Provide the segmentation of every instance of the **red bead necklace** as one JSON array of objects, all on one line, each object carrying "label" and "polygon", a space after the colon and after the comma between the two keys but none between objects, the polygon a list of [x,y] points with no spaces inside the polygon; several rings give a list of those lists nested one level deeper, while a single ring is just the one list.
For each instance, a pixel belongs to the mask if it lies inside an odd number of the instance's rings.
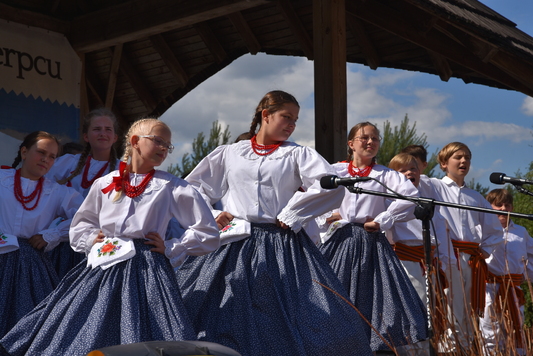
[{"label": "red bead necklace", "polygon": [[155,173],[155,169],[153,169],[146,175],[140,184],[136,186],[132,186],[130,185],[128,177],[129,173],[125,170],[124,176],[122,180],[122,185],[125,193],[128,197],[133,198],[137,197],[138,196],[143,193],[146,187],[154,175]]},{"label": "red bead necklace", "polygon": [[283,143],[285,141],[280,141],[279,143],[270,145],[262,145],[257,143],[256,139],[256,135],[254,135],[251,139],[251,143],[253,151],[258,155],[265,156],[270,154],[280,147]]},{"label": "red bead necklace", "polygon": [[84,170],[82,178],[81,186],[84,190],[88,188],[93,184],[96,179],[101,177],[107,168],[109,164],[109,162],[106,163],[96,174],[91,180],[88,180],[88,173],[90,165],[91,157],[89,155],[86,161]]},{"label": "red bead necklace", "polygon": [[[22,205],[24,209],[29,211],[34,210],[37,206],[39,202],[41,196],[44,179],[44,177],[40,177],[36,186],[33,192],[29,196],[24,196],[22,191],[21,176],[20,169],[15,171],[14,182],[14,193],[15,197]],[[35,203],[31,208],[26,205],[28,204],[36,198],[37,197]]]},{"label": "red bead necklace", "polygon": [[367,177],[370,173],[375,163],[372,163],[368,166],[362,169],[360,169],[354,166],[352,161],[350,161],[348,166],[348,170],[351,176],[354,177],[356,176],[361,177]]}]

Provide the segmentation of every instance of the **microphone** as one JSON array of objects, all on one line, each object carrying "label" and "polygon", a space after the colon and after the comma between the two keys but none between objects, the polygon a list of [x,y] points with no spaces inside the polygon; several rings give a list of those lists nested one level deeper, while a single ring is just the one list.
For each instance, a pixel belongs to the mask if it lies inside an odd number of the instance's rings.
[{"label": "microphone", "polygon": [[340,178],[334,175],[329,176],[325,176],[321,178],[320,183],[321,187],[325,189],[336,189],[339,185],[346,186],[352,186],[356,183],[366,181],[374,179],[370,177],[356,177]]},{"label": "microphone", "polygon": [[490,182],[494,184],[502,184],[509,183],[514,185],[533,184],[533,181],[525,180],[525,179],[509,177],[504,174],[504,173],[495,172],[490,175]]}]

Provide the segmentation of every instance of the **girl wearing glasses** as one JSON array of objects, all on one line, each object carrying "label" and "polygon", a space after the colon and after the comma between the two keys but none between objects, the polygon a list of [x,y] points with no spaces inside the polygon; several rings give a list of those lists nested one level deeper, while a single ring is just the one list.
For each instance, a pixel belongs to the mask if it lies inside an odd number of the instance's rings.
[{"label": "girl wearing glasses", "polygon": [[[196,336],[183,305],[173,267],[178,266],[187,255],[200,255],[213,251],[220,245],[217,225],[212,216],[209,208],[195,189],[185,181],[169,173],[155,169],[167,156],[170,146],[171,132],[167,125],[156,119],[142,119],[133,124],[125,139],[125,153],[119,169],[97,180],[73,219],[70,230],[70,242],[75,251],[88,254],[87,263],[81,263],[65,276],[54,292],[16,325],[0,342],[10,355],[85,355],[92,350],[108,346],[149,341],[195,340]],[[186,229],[183,236],[166,241],[162,239],[169,221],[173,216]]]},{"label": "girl wearing glasses", "polygon": [[282,91],[273,91],[266,94],[257,106],[250,129],[250,137],[233,144],[220,146],[200,162],[186,179],[200,192],[209,205],[221,200],[224,211],[212,210],[221,231],[225,231],[249,225],[250,230],[234,237],[216,251],[205,256],[188,258],[177,272],[183,298],[199,339],[219,343],[235,349],[243,355],[372,355],[362,328],[362,319],[348,304],[324,286],[344,296],[343,289],[327,262],[302,228],[304,223],[340,204],[344,192],[323,190],[319,183],[320,177],[333,173],[331,167],[315,150],[287,141],[294,130],[298,119],[299,105],[294,96]]},{"label": "girl wearing glasses", "polygon": [[[105,108],[99,108],[90,112],[85,116],[82,127],[82,133],[85,144],[83,150],[80,154],[66,154],[58,158],[46,176],[48,178],[75,189],[85,197],[94,181],[104,175],[115,170],[119,162],[114,145],[118,138],[118,124],[115,115],[109,110]],[[50,258],[60,278],[85,258],[84,254],[76,253],[72,250],[68,241],[64,241],[50,253]]]},{"label": "girl wearing glasses", "polygon": [[[395,221],[406,221],[413,218],[414,204],[404,200],[397,200],[369,194],[354,194],[343,188],[336,188],[345,192],[345,196],[335,217],[346,224],[337,229],[332,236],[319,247],[348,292],[352,302],[379,333],[379,335],[365,323],[365,329],[373,351],[383,350],[424,340],[427,336],[426,327],[427,312],[424,305],[405,272],[400,262],[383,232],[391,228]],[[372,180],[355,183],[355,186],[366,190],[389,193],[387,187],[405,196],[417,196],[418,192],[412,183],[399,173],[377,163],[375,158],[380,147],[380,133],[376,126],[368,122],[363,122],[356,125],[350,130],[348,140],[348,161],[333,164],[337,177],[371,177]]]}]

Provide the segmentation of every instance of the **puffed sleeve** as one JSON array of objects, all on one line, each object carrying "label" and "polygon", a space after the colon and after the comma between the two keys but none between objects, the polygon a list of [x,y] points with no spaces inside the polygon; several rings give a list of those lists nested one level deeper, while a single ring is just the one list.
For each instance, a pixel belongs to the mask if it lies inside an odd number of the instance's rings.
[{"label": "puffed sleeve", "polygon": [[81,205],[78,211],[73,217],[69,233],[71,247],[76,251],[82,253],[89,253],[94,240],[100,231],[99,216],[102,204],[102,199],[103,195],[97,185],[98,180],[91,188],[87,196]]},{"label": "puffed sleeve", "polygon": [[323,189],[320,185],[320,180],[323,176],[330,175],[336,175],[333,167],[320,155],[314,149],[307,147],[300,147],[296,150],[295,157],[298,170],[305,192],[297,191],[278,215],[277,219],[282,222],[291,227],[293,231],[298,232],[307,221],[339,207],[343,199],[345,192],[345,187],[340,187],[329,190]]},{"label": "puffed sleeve", "polygon": [[172,215],[179,221],[180,225],[186,229],[182,236],[178,238],[172,238],[165,241],[165,245],[166,249],[165,254],[175,268],[180,265],[188,255],[198,256],[206,254],[215,250],[220,246],[220,239],[218,227],[212,215],[209,207],[198,191],[184,181],[173,190],[174,199],[176,203],[172,205]]},{"label": "puffed sleeve", "polygon": [[56,226],[50,226],[46,229],[39,232],[47,243],[45,250],[47,252],[55,248],[60,242],[68,240],[70,226],[73,218],[78,209],[83,202],[83,196],[74,189],[59,185],[54,183],[55,187],[53,192],[54,198],[60,200],[54,215],[57,217],[61,217],[62,219]]},{"label": "puffed sleeve", "polygon": [[[185,179],[188,182],[199,192],[206,203],[211,206],[220,200],[224,195],[228,188],[225,171],[225,155],[228,145],[223,145],[218,147],[202,160]],[[212,209],[211,210],[213,217],[215,217],[219,215],[221,211]]]},{"label": "puffed sleeve", "polygon": [[[407,221],[415,218],[414,214],[415,204],[409,201],[402,199],[387,199],[388,205],[387,210],[380,213],[374,218],[374,221],[380,224],[380,230],[389,230],[396,221]],[[400,195],[408,197],[418,197],[419,195],[418,189],[413,185],[411,181],[401,174],[395,171],[389,171],[387,174],[387,180],[383,183]]]}]

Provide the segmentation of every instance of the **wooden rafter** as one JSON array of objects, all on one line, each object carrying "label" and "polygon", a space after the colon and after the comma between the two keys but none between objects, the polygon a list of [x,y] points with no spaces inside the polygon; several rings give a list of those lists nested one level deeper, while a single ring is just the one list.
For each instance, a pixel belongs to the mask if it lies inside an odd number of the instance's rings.
[{"label": "wooden rafter", "polygon": [[45,15],[31,11],[24,10],[16,8],[0,3],[0,18],[5,20],[14,22],[34,27],[37,27],[56,32],[64,34],[68,33],[70,26],[70,22],[61,20]]},{"label": "wooden rafter", "polygon": [[442,81],[448,82],[451,77],[453,73],[453,72],[446,58],[430,50],[427,50],[428,53],[439,76]]},{"label": "wooden rafter", "polygon": [[122,56],[123,44],[119,44],[114,47],[113,52],[111,65],[110,69],[106,94],[105,107],[110,108],[112,107],[114,98],[120,64]]},{"label": "wooden rafter", "polygon": [[347,13],[346,15],[348,28],[349,28],[356,41],[360,48],[366,60],[367,64],[371,69],[375,70],[379,67],[380,59],[377,50],[368,36],[366,30],[362,21],[357,18],[353,14]]},{"label": "wooden rafter", "polygon": [[310,60],[314,60],[313,46],[313,42],[310,37],[300,19],[298,15],[295,11],[293,6],[289,0],[277,0],[277,5],[287,22],[293,34],[294,34],[303,50],[305,56]]},{"label": "wooden rafter", "polygon": [[202,23],[198,23],[194,25],[194,27],[202,39],[202,40],[206,46],[213,55],[218,62],[222,62],[227,56],[227,54],[223,47],[218,40],[216,36],[211,29],[207,23],[203,22]]},{"label": "wooden rafter", "polygon": [[150,40],[152,43],[155,49],[159,54],[172,74],[175,79],[180,83],[180,87],[185,87],[189,79],[189,77],[185,70],[161,34],[150,36]]},{"label": "wooden rafter", "polygon": [[[69,39],[76,51],[85,52],[92,51],[151,36],[160,33],[200,23],[212,19],[257,6],[268,4],[268,0],[198,0],[194,1],[182,0],[171,1],[161,0],[132,0],[112,7],[101,10],[76,18],[72,22]],[[91,27],[91,31],[86,30]]]},{"label": "wooden rafter", "polygon": [[227,16],[234,26],[244,41],[250,53],[253,55],[257,54],[261,49],[261,45],[252,31],[241,12],[237,12],[227,15]]}]

